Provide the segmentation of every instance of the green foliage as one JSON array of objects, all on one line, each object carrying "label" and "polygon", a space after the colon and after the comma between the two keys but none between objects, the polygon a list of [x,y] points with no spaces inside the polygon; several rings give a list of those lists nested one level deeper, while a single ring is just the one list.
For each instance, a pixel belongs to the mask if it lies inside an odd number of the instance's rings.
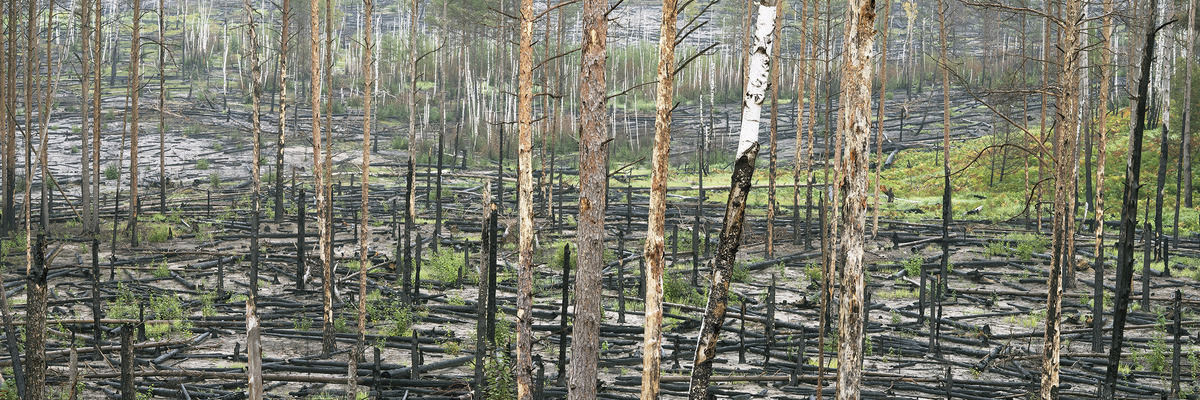
[{"label": "green foliage", "polygon": [[106,180],[114,180],[118,179],[119,175],[119,169],[117,165],[113,164],[107,164],[104,169],[104,175]]},{"label": "green foliage", "polygon": [[377,290],[368,294],[367,301],[367,313],[369,325],[378,329],[377,333],[384,336],[408,336],[412,325],[415,320],[411,309],[400,300],[387,298]]},{"label": "green foliage", "polygon": [[[463,268],[463,257],[461,253],[457,253],[451,247],[441,247],[422,268],[420,277],[424,280],[433,280],[445,283],[455,283],[458,277],[459,270]],[[474,281],[474,271],[468,271],[469,269],[463,269],[464,278],[470,281]]]},{"label": "green foliage", "polygon": [[129,288],[122,283],[118,283],[117,294],[117,298],[113,301],[107,303],[105,308],[107,318],[120,319],[137,319],[139,310],[138,305],[140,301]]},{"label": "green foliage", "polygon": [[666,302],[689,305],[699,307],[704,306],[706,300],[703,294],[696,290],[684,276],[684,273],[668,271],[664,275],[663,297]]},{"label": "green foliage", "polygon": [[210,167],[210,160],[205,158],[197,159],[195,165],[198,170],[208,170]]},{"label": "green foliage", "polygon": [[221,179],[218,173],[211,173],[208,178],[209,180],[209,184],[214,188],[220,187]]},{"label": "green foliage", "polygon": [[805,276],[808,278],[809,282],[814,284],[822,281],[823,275],[823,271],[822,266],[818,264],[810,263],[804,267]]},{"label": "green foliage", "polygon": [[1031,259],[1033,254],[1044,252],[1049,243],[1049,239],[1033,233],[1010,233],[1003,238],[1004,241],[1015,247],[1017,255],[1022,259],[1027,260]]},{"label": "green foliage", "polygon": [[188,312],[178,297],[171,294],[151,296],[149,311],[154,319],[165,320],[170,322],[151,324],[146,324],[147,336],[155,338],[170,338],[179,335],[190,335],[192,326],[191,322],[187,318]]},{"label": "green foliage", "polygon": [[490,353],[495,355],[486,358],[484,369],[487,384],[484,389],[485,393],[484,398],[499,400],[510,400],[516,398],[516,387],[512,361],[507,351],[498,351]]},{"label": "green foliage", "polygon": [[919,256],[914,256],[907,259],[903,262],[903,266],[906,272],[907,276],[912,277],[918,277],[921,275],[921,271],[924,261],[923,257]]},{"label": "green foliage", "polygon": [[165,278],[170,276],[170,272],[168,264],[165,259],[160,262],[155,264],[155,268],[152,274],[157,278]]}]

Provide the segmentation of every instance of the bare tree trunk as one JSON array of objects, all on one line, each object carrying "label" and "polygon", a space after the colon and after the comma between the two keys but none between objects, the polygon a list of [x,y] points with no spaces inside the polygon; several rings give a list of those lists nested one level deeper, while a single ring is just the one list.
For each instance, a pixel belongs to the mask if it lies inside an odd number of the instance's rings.
[{"label": "bare tree trunk", "polygon": [[417,136],[416,129],[416,108],[418,89],[416,39],[416,29],[418,14],[418,0],[413,0],[411,4],[409,38],[410,43],[409,54],[410,67],[409,72],[410,94],[408,106],[408,130],[409,136],[408,151],[407,192],[405,228],[405,254],[401,262],[403,271],[402,277],[405,290],[403,296],[409,296],[408,290],[413,266],[411,254],[411,233],[415,230],[416,206],[416,198],[415,194],[416,182],[416,165],[415,160]]},{"label": "bare tree trunk", "polygon": [[326,223],[327,214],[323,211],[328,201],[324,170],[329,167],[324,165],[321,157],[322,151],[321,123],[320,119],[321,109],[321,87],[323,82],[321,78],[320,17],[320,0],[310,0],[310,63],[311,69],[310,90],[312,126],[314,193],[315,191],[319,237],[318,251],[323,273],[323,308],[322,353],[331,354],[335,347],[333,327],[332,288],[332,264],[327,250],[331,245],[329,227]]},{"label": "bare tree trunk", "polygon": [[[801,177],[801,160],[803,156],[803,128],[805,124],[812,125],[811,111],[806,121],[804,110],[808,68],[807,51],[809,42],[808,21],[809,14],[808,0],[800,0],[801,14],[800,18],[801,22],[800,37],[801,35],[800,58],[797,64],[797,79],[799,87],[796,96],[796,128],[795,151],[793,171],[793,205],[796,210],[793,215],[794,232],[793,245],[800,245],[803,239],[807,237],[808,228],[807,224],[802,225],[800,221],[799,212],[801,205],[800,187]],[[811,164],[811,157],[806,159],[806,163]],[[815,87],[809,90],[815,91]]]},{"label": "bare tree trunk", "polygon": [[[287,118],[287,72],[288,46],[290,35],[291,0],[282,0],[279,48],[277,61],[279,74],[278,80],[279,100],[279,113],[277,143],[275,158],[275,164],[274,223],[283,223],[284,209],[284,187],[283,182],[284,158]],[[299,279],[307,278],[307,271],[304,272]]]},{"label": "bare tree trunk", "polygon": [[1044,399],[1053,399],[1058,397],[1062,294],[1065,284],[1064,280],[1073,280],[1074,257],[1075,207],[1078,165],[1073,155],[1077,146],[1079,121],[1079,75],[1079,26],[1075,24],[1083,8],[1079,0],[1066,0],[1063,4],[1062,16],[1067,22],[1060,26],[1060,37],[1058,47],[1060,52],[1059,91],[1055,104],[1057,111],[1055,137],[1057,153],[1055,188],[1055,206],[1053,232],[1053,257],[1049,273],[1046,323],[1043,354],[1043,371],[1039,396]]},{"label": "bare tree trunk", "polygon": [[[1117,275],[1115,285],[1113,327],[1104,384],[1100,389],[1100,399],[1109,400],[1115,398],[1115,387],[1120,364],[1121,350],[1124,344],[1124,329],[1127,318],[1133,267],[1135,232],[1137,225],[1137,205],[1141,168],[1142,147],[1148,99],[1148,83],[1152,67],[1153,51],[1156,39],[1157,23],[1155,13],[1150,13],[1146,19],[1140,77],[1138,81],[1136,103],[1133,118],[1134,129],[1130,135],[1120,222],[1120,231],[1117,246]],[[1150,9],[1155,9],[1156,0],[1150,0]]]},{"label": "bare tree trunk", "polygon": [[[15,211],[16,180],[16,166],[17,162],[16,151],[16,127],[17,123],[14,118],[3,118],[5,127],[5,136],[3,194],[3,207],[0,211],[0,233],[7,235],[16,227]],[[5,108],[5,115],[15,114],[16,110],[16,48],[17,18],[8,18],[6,27],[7,47],[7,68],[5,68],[5,91],[6,95]],[[10,15],[17,15],[16,0],[9,0],[7,10]]]},{"label": "bare tree trunk", "polygon": [[1095,279],[1093,296],[1094,302],[1092,352],[1103,352],[1102,338],[1104,322],[1103,314],[1104,250],[1103,240],[1104,224],[1104,189],[1105,167],[1107,152],[1107,122],[1110,84],[1113,72],[1112,59],[1112,37],[1114,28],[1112,18],[1114,8],[1112,0],[1104,0],[1102,37],[1102,43],[1099,50],[1101,55],[1101,81],[1099,97],[1099,120],[1097,127],[1099,137],[1098,144],[1095,201],[1095,241],[1095,262],[1093,267]]},{"label": "bare tree trunk", "polygon": [[140,208],[138,194],[139,155],[138,157],[140,77],[140,33],[141,1],[133,1],[133,30],[131,38],[130,67],[130,84],[129,88],[130,104],[130,208],[129,230],[131,246],[135,247],[139,246],[137,221]]},{"label": "bare tree trunk", "polygon": [[36,243],[31,243],[26,247],[32,247],[34,260],[26,278],[28,303],[26,309],[26,315],[27,323],[25,349],[26,365],[25,377],[27,385],[24,399],[40,400],[45,398],[47,361],[45,352],[47,323],[46,319],[47,301],[47,270],[45,264],[45,243],[44,234],[38,233]]},{"label": "bare tree trunk", "polygon": [[665,267],[665,228],[666,196],[669,162],[672,112],[673,107],[675,51],[677,11],[678,0],[662,0],[659,48],[659,58],[657,70],[658,83],[656,94],[655,138],[652,156],[652,176],[646,238],[644,251],[646,263],[645,272],[645,308],[641,400],[658,400],[661,371],[663,275]]},{"label": "bare tree trunk", "polygon": [[842,154],[839,160],[840,179],[835,183],[846,194],[845,207],[843,214],[842,253],[846,259],[842,270],[839,327],[837,399],[859,399],[862,372],[863,316],[865,286],[863,278],[864,230],[866,213],[871,96],[872,53],[874,49],[875,15],[873,0],[851,0],[847,12],[843,74],[841,82],[843,110],[840,114],[840,126],[845,136]]},{"label": "bare tree trunk", "polygon": [[[101,182],[100,175],[101,168],[100,164],[101,156],[101,133],[103,126],[101,110],[103,46],[102,41],[102,12],[103,2],[99,0],[93,0],[94,8],[92,13],[94,21],[91,27],[93,36],[92,45],[92,75],[93,79],[92,114],[92,176],[93,194],[91,201],[92,217],[88,224],[93,228],[92,232],[99,233],[99,222],[100,206],[98,197],[100,193]],[[87,150],[81,148],[81,152]],[[10,146],[9,151],[13,151]]]},{"label": "bare tree trunk", "polygon": [[[776,196],[777,139],[779,110],[778,102],[781,89],[779,82],[780,69],[782,68],[782,63],[775,68],[770,69],[771,112],[769,147],[768,199],[767,218],[766,257],[771,258],[774,254],[774,228],[777,205]],[[779,60],[782,22],[783,12],[777,12],[775,16],[773,36],[773,45],[771,49],[771,57]],[[776,7],[783,9],[785,0],[776,0]]]},{"label": "bare tree trunk", "polygon": [[778,3],[773,0],[758,0],[757,14],[754,27],[753,44],[750,49],[747,61],[748,71],[743,99],[742,117],[734,171],[731,177],[731,187],[717,253],[712,263],[712,284],[708,297],[706,309],[700,330],[690,379],[689,398],[693,400],[704,400],[709,397],[708,384],[712,372],[718,338],[725,316],[732,269],[741,240],[745,208],[758,151],[758,132],[761,122],[761,111],[768,87],[771,68],[771,55],[778,9]]},{"label": "bare tree trunk", "polygon": [[[90,114],[90,90],[89,82],[91,70],[89,66],[91,52],[91,0],[82,0],[79,13],[81,30],[80,35],[80,75],[81,79],[80,92],[81,96],[80,109],[81,113],[80,136],[80,167],[80,190],[82,211],[81,222],[86,232],[95,233],[95,227],[91,225],[93,210],[92,196],[91,169],[91,156],[89,140],[91,133],[88,129]],[[0,126],[8,124],[8,118],[3,118]],[[0,57],[4,57],[4,52],[0,50]]]},{"label": "bare tree trunk", "polygon": [[608,26],[607,22],[608,0],[585,0],[583,4],[582,21],[581,69],[579,78],[580,116],[579,168],[580,172],[577,236],[577,275],[575,285],[575,321],[572,329],[571,358],[568,374],[568,400],[590,400],[596,398],[596,389],[602,290],[600,281],[603,265],[604,214],[606,206],[606,180],[607,148],[605,64]]},{"label": "bare tree trunk", "polygon": [[[362,72],[364,79],[363,110],[363,125],[360,216],[359,227],[359,276],[357,330],[356,347],[350,353],[348,378],[350,387],[348,398],[352,400],[357,399],[357,368],[358,360],[363,357],[365,349],[365,336],[367,321],[366,309],[367,285],[367,275],[371,265],[368,248],[370,241],[370,224],[369,189],[372,116],[372,104],[375,84],[374,67],[373,19],[374,7],[374,0],[363,0],[364,23],[363,38]],[[413,370],[418,366],[412,365]]]},{"label": "bare tree trunk", "polygon": [[880,205],[879,199],[880,191],[880,179],[883,162],[882,150],[883,144],[883,125],[885,118],[884,112],[886,99],[888,63],[888,43],[890,35],[891,0],[887,0],[884,7],[882,21],[881,53],[879,62],[880,66],[879,79],[880,83],[878,104],[876,140],[877,144],[875,180],[874,184],[872,229],[871,236],[875,237],[878,232]]},{"label": "bare tree trunk", "polygon": [[165,174],[165,94],[166,90],[165,85],[165,55],[166,51],[165,24],[164,22],[165,14],[164,0],[159,0],[157,13],[158,17],[158,63],[159,85],[158,111],[159,117],[159,182],[160,186],[159,195],[159,213],[167,213],[166,200],[167,178]]},{"label": "bare tree trunk", "polygon": [[245,0],[250,43],[249,47],[251,67],[252,115],[252,142],[253,153],[252,168],[251,225],[250,264],[248,280],[249,288],[246,304],[246,313],[247,391],[247,397],[251,400],[261,400],[263,396],[262,359],[262,346],[260,332],[260,322],[256,307],[258,291],[259,239],[261,204],[260,198],[261,186],[260,162],[261,144],[261,106],[260,102],[262,89],[259,81],[260,65],[258,53],[258,38],[255,17],[258,12],[252,5],[252,0]]},{"label": "bare tree trunk", "polygon": [[533,51],[532,47],[534,22],[533,0],[520,0],[520,27],[518,73],[518,186],[518,209],[519,229],[518,248],[519,258],[518,267],[516,351],[515,370],[518,400],[533,400],[532,322],[533,284],[533,232],[534,228],[533,201],[532,139],[533,89]]},{"label": "bare tree trunk", "polygon": [[[1195,0],[1188,0],[1188,23],[1186,47],[1184,51],[1185,71],[1184,108],[1181,151],[1182,173],[1184,179],[1183,192],[1185,207],[1193,207],[1193,196],[1192,192],[1193,182],[1191,158],[1191,132],[1190,127],[1193,115],[1192,98],[1192,77],[1195,34]],[[1178,222],[1179,207],[1176,206],[1176,219]],[[1178,237],[1178,231],[1174,234]]]}]

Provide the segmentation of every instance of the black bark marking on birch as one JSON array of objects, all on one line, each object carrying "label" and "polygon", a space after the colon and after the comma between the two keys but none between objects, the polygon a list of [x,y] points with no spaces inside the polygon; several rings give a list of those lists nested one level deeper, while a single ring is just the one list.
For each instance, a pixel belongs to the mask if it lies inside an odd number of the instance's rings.
[{"label": "black bark marking on birch", "polygon": [[753,143],[737,160],[731,178],[731,185],[724,222],[717,253],[712,263],[712,286],[709,292],[708,302],[698,338],[689,391],[689,397],[694,400],[707,398],[709,381],[719,333],[724,321],[728,297],[729,279],[739,246],[744,222],[745,200],[751,188],[751,182],[754,171],[754,164],[759,148],[757,143]]}]

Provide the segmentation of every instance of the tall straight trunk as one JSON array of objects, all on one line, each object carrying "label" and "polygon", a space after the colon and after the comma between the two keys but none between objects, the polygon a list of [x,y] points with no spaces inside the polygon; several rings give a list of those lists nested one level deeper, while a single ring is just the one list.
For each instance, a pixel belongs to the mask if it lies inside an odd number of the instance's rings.
[{"label": "tall straight trunk", "polygon": [[253,155],[251,175],[252,187],[250,222],[251,226],[250,263],[248,280],[249,288],[246,304],[246,312],[247,390],[247,397],[251,400],[261,400],[263,396],[261,326],[256,306],[258,292],[259,242],[259,223],[261,203],[260,199],[261,185],[260,165],[261,141],[261,106],[260,102],[262,89],[259,80],[260,67],[257,30],[255,16],[258,12],[252,4],[252,0],[245,0],[250,43],[249,47],[251,68],[252,116],[252,143]]},{"label": "tall straight trunk", "polygon": [[646,238],[644,251],[646,263],[645,274],[645,306],[641,400],[658,400],[659,388],[661,372],[663,275],[665,267],[665,228],[666,196],[669,162],[672,112],[673,107],[676,28],[678,0],[663,0],[662,4],[657,74],[658,82],[656,94],[655,139],[652,154],[652,173]]},{"label": "tall straight trunk", "polygon": [[[800,224],[799,209],[801,205],[800,189],[801,175],[801,160],[803,156],[803,128],[806,123],[811,126],[812,120],[806,120],[804,112],[808,65],[807,52],[809,40],[808,27],[808,14],[809,10],[807,0],[800,0],[801,27],[800,32],[801,40],[799,60],[797,64],[797,80],[798,88],[795,99],[796,109],[796,117],[795,152],[793,170],[793,205],[796,210],[794,214],[794,230],[793,245],[800,245],[803,238],[807,236],[808,226]],[[806,159],[806,163],[811,163],[811,159]],[[800,229],[804,230],[803,236]]]},{"label": "tall straight trunk", "polygon": [[47,6],[46,20],[45,57],[46,70],[39,104],[38,123],[39,143],[37,152],[40,178],[42,185],[40,189],[40,233],[48,232],[50,215],[49,198],[53,184],[53,179],[49,171],[47,154],[49,117],[53,100],[53,90],[56,86],[58,81],[54,71],[54,66],[52,46],[54,42],[54,0],[49,0]]},{"label": "tall straight trunk", "polygon": [[878,103],[876,140],[877,144],[873,204],[872,229],[871,236],[875,237],[878,232],[880,205],[879,199],[880,191],[880,180],[883,161],[882,151],[883,143],[883,125],[885,118],[884,113],[887,87],[888,57],[888,43],[890,35],[891,0],[887,0],[883,10],[880,48],[881,52],[879,61],[880,69],[879,74],[880,90]]},{"label": "tall straight trunk", "polygon": [[[80,31],[80,77],[81,81],[80,90],[80,115],[81,119],[80,128],[80,178],[81,214],[82,224],[86,232],[95,233],[95,228],[91,224],[93,211],[92,206],[92,189],[91,154],[89,140],[91,134],[89,130],[90,108],[90,86],[89,82],[91,70],[89,66],[91,52],[91,15],[92,7],[89,0],[82,0],[79,13],[81,30]],[[0,127],[6,124],[9,119],[5,118],[0,123]],[[0,57],[5,57],[4,52],[0,50]]]},{"label": "tall straight trunk", "polygon": [[[93,21],[91,28],[93,36],[92,45],[92,80],[93,88],[92,105],[91,109],[93,122],[92,127],[92,189],[91,207],[94,211],[88,224],[93,228],[92,232],[99,233],[99,222],[100,206],[98,197],[100,193],[101,182],[100,175],[101,168],[100,164],[101,156],[101,133],[103,125],[101,109],[103,48],[102,41],[102,19],[103,1],[93,0],[94,9],[92,13]],[[81,148],[81,152],[87,150]]]},{"label": "tall straight trunk", "polygon": [[758,152],[758,133],[761,122],[762,105],[766,97],[771,69],[771,53],[779,4],[773,0],[757,0],[758,5],[753,40],[747,61],[748,71],[744,93],[739,137],[725,217],[717,252],[712,264],[712,283],[698,339],[689,386],[689,399],[702,400],[709,398],[708,385],[712,373],[718,339],[725,318],[731,274],[741,240],[746,202]]},{"label": "tall straight trunk", "polygon": [[599,344],[599,331],[602,314],[601,303],[601,278],[603,266],[602,256],[604,252],[604,215],[606,204],[607,129],[606,124],[606,81],[605,68],[608,27],[607,20],[608,0],[583,0],[582,35],[579,97],[581,101],[579,111],[580,128],[579,157],[579,195],[577,235],[577,275],[575,283],[575,322],[572,329],[571,358],[568,374],[568,400],[590,400],[596,398],[597,369]]},{"label": "tall straight trunk", "polygon": [[[941,305],[947,285],[949,255],[949,227],[953,217],[952,189],[951,185],[949,160],[950,152],[950,121],[951,117],[949,103],[950,90],[949,69],[942,67],[943,103],[943,151],[942,156],[943,178],[942,209],[942,237],[940,245],[942,252],[940,263],[939,277],[931,293],[931,307],[936,305],[936,313],[931,309],[931,334],[929,340],[934,353],[940,355],[940,335]],[[945,18],[948,6],[944,1],[939,0],[938,5],[939,29],[939,49],[940,65],[948,66],[948,45],[946,32],[947,28]]]},{"label": "tall straight trunk", "polygon": [[[4,165],[3,180],[3,205],[0,211],[0,234],[9,234],[15,227],[16,166],[17,162],[16,151],[16,121],[12,118],[4,118],[4,146],[3,161]],[[5,76],[5,115],[16,115],[16,62],[17,55],[16,48],[17,18],[7,18],[6,30],[7,44]],[[16,0],[10,0],[7,4],[8,15],[16,15]]]},{"label": "tall straight trunk", "polygon": [[839,330],[837,399],[859,399],[862,371],[863,320],[865,286],[863,278],[864,232],[867,192],[872,74],[875,26],[874,0],[851,0],[847,12],[845,35],[845,55],[842,79],[842,108],[840,125],[845,135],[842,154],[839,160],[840,180],[836,182],[846,197],[842,225],[842,253],[846,258],[842,273]]},{"label": "tall straight trunk", "polygon": [[310,85],[311,117],[314,168],[313,172],[318,224],[319,242],[318,252],[323,273],[322,297],[323,303],[322,353],[331,354],[334,350],[332,295],[332,264],[327,250],[331,245],[329,227],[326,223],[327,214],[323,212],[328,201],[324,170],[329,167],[322,162],[322,136],[320,116],[321,112],[321,91],[322,81],[321,77],[320,18],[320,0],[310,0],[310,60],[311,74]]},{"label": "tall straight trunk", "polygon": [[1093,267],[1095,276],[1093,298],[1094,299],[1092,352],[1103,352],[1103,344],[1101,340],[1104,325],[1103,310],[1104,248],[1103,242],[1104,222],[1104,189],[1105,167],[1107,152],[1107,124],[1110,83],[1112,79],[1112,43],[1113,27],[1112,14],[1114,9],[1113,0],[1103,0],[1103,14],[1102,42],[1100,47],[1101,63],[1101,80],[1099,98],[1099,120],[1097,126],[1098,140],[1095,200],[1095,227],[1094,242],[1095,262]]},{"label": "tall straight trunk", "polygon": [[[1157,22],[1154,13],[1150,13],[1146,19],[1143,53],[1141,59],[1140,79],[1138,80],[1136,104],[1133,116],[1134,129],[1131,133],[1127,158],[1118,243],[1116,290],[1114,298],[1113,325],[1107,368],[1103,385],[1100,389],[1101,399],[1110,400],[1115,397],[1115,389],[1124,337],[1124,329],[1128,312],[1129,300],[1133,268],[1138,193],[1141,171],[1142,145],[1148,99],[1148,85],[1157,30]],[[1156,0],[1150,0],[1150,9],[1155,9]]]},{"label": "tall straight trunk", "polygon": [[534,22],[533,0],[520,0],[520,25],[518,75],[518,211],[519,226],[518,251],[519,255],[518,272],[516,350],[515,370],[518,400],[533,400],[533,375],[532,346],[533,234],[534,227],[533,202],[532,138],[533,90],[533,51],[532,47]]},{"label": "tall straight trunk", "polygon": [[47,304],[47,269],[45,263],[45,243],[44,234],[38,233],[36,243],[31,243],[33,257],[32,268],[28,270],[26,278],[28,303],[26,308],[25,369],[26,389],[24,399],[40,400],[45,398],[47,362],[46,354]]},{"label": "tall straight trunk", "polygon": [[140,55],[140,33],[141,1],[133,1],[133,17],[129,72],[130,83],[129,87],[130,107],[130,199],[129,222],[130,242],[133,247],[138,247],[138,230],[137,223],[140,206],[138,196],[138,190],[139,158],[138,153],[139,145],[138,141],[139,135]]},{"label": "tall straight trunk", "polygon": [[1062,6],[1062,16],[1067,22],[1060,26],[1060,36],[1058,46],[1060,54],[1059,91],[1055,104],[1058,122],[1055,131],[1056,150],[1055,203],[1052,259],[1048,281],[1047,314],[1044,341],[1042,383],[1039,394],[1044,399],[1057,398],[1060,365],[1062,295],[1064,287],[1071,287],[1063,281],[1074,280],[1074,260],[1075,206],[1078,172],[1078,164],[1075,156],[1078,138],[1079,116],[1079,76],[1080,30],[1076,22],[1083,9],[1080,0],[1065,0]]},{"label": "tall straight trunk", "polygon": [[158,109],[159,119],[159,182],[160,186],[159,195],[159,212],[163,213],[167,212],[166,203],[166,198],[167,178],[165,174],[165,94],[166,90],[165,85],[165,56],[166,50],[165,27],[165,5],[164,0],[159,0],[157,13],[158,17],[158,63],[159,85]]},{"label": "tall straight trunk", "polygon": [[367,318],[366,312],[367,276],[371,264],[368,248],[370,241],[370,226],[369,187],[371,146],[372,108],[375,81],[374,70],[373,16],[374,10],[374,0],[363,0],[363,38],[362,73],[364,78],[363,113],[362,165],[361,174],[361,196],[359,230],[359,274],[357,329],[356,345],[348,360],[349,370],[348,377],[350,388],[348,395],[352,400],[357,398],[357,361],[364,355]]},{"label": "tall straight trunk", "polygon": [[[779,93],[781,89],[779,78],[781,66],[770,69],[771,113],[769,147],[768,186],[767,232],[766,243],[766,254],[768,258],[773,257],[774,253],[774,228],[777,205],[776,196],[777,137],[779,112]],[[780,48],[782,21],[783,12],[777,12],[775,16],[773,36],[773,45],[771,49],[771,57],[778,59],[780,55]],[[784,5],[784,0],[776,0],[776,7],[782,9]]]},{"label": "tall straight trunk", "polygon": [[[283,182],[284,154],[287,119],[287,96],[288,46],[290,35],[291,0],[282,0],[280,33],[279,40],[278,59],[277,63],[278,67],[279,112],[275,159],[274,206],[274,223],[283,223],[284,211],[284,186]],[[302,273],[300,279],[307,277],[307,273]]]},{"label": "tall straight trunk", "polygon": [[[416,208],[416,198],[415,194],[416,182],[416,165],[415,161],[417,134],[416,129],[416,108],[418,89],[416,39],[416,29],[418,14],[418,0],[411,1],[409,36],[409,73],[410,95],[408,101],[408,125],[409,141],[408,145],[407,188],[405,223],[405,255],[402,262],[404,287],[408,288],[412,266],[412,256],[408,253],[411,249],[411,234],[415,230]],[[408,296],[407,289],[403,296]]]},{"label": "tall straight trunk", "polygon": [[[1188,0],[1188,23],[1186,47],[1184,51],[1185,69],[1184,109],[1181,148],[1181,157],[1183,181],[1183,194],[1185,207],[1193,207],[1193,196],[1192,191],[1193,183],[1191,159],[1191,135],[1190,126],[1193,115],[1192,98],[1192,78],[1195,30],[1191,28],[1195,26],[1195,0]],[[1178,205],[1176,211],[1176,220],[1178,220]],[[1178,231],[1174,234],[1178,237]]]}]

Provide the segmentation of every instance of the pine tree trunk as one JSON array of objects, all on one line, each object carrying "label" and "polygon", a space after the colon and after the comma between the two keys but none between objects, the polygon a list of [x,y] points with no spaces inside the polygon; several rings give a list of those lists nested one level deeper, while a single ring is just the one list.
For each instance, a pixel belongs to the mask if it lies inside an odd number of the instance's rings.
[{"label": "pine tree trunk", "polygon": [[[1195,0],[1188,0],[1188,23],[1186,47],[1184,51],[1185,73],[1184,106],[1181,153],[1182,159],[1182,173],[1184,181],[1183,188],[1184,205],[1189,208],[1193,206],[1193,197],[1192,193],[1193,181],[1191,159],[1191,131],[1190,126],[1193,115],[1192,98],[1192,78],[1195,30],[1189,28],[1195,26]],[[1178,206],[1176,206],[1176,216],[1178,221]]]},{"label": "pine tree trunk", "polygon": [[845,135],[842,153],[839,159],[840,179],[835,183],[846,196],[845,208],[842,214],[842,252],[846,259],[842,271],[839,328],[837,399],[859,399],[862,371],[864,321],[863,317],[865,284],[863,278],[864,239],[867,193],[872,72],[875,23],[874,1],[870,0],[851,0],[847,12],[843,74],[842,79],[842,104],[844,108],[840,115],[840,125]]},{"label": "pine tree trunk", "polygon": [[670,143],[674,88],[674,71],[677,11],[678,0],[662,0],[659,48],[659,58],[657,70],[658,83],[656,95],[655,138],[652,154],[652,172],[647,230],[644,253],[646,262],[645,291],[645,308],[641,400],[658,400],[661,372],[663,275],[665,268],[665,224],[667,177],[669,165]]},{"label": "pine tree trunk", "polygon": [[130,78],[129,94],[130,98],[130,208],[129,230],[131,246],[137,247],[139,243],[137,222],[140,209],[138,189],[139,161],[138,150],[139,124],[140,66],[140,33],[141,1],[133,1],[133,30],[131,38],[131,46],[129,70]]},{"label": "pine tree trunk", "polygon": [[518,400],[533,400],[532,324],[533,284],[533,234],[534,226],[533,203],[532,139],[533,99],[533,51],[532,47],[534,23],[533,0],[520,0],[520,27],[518,73],[518,192],[519,243],[518,282],[516,301],[517,311],[516,351],[515,370]]},{"label": "pine tree trunk", "polygon": [[[1113,8],[1113,0],[1104,0],[1103,7],[1104,16],[1103,20],[1101,52],[1101,81],[1099,99],[1098,143],[1095,200],[1095,239],[1094,286],[1093,299],[1103,299],[1104,257],[1103,233],[1104,229],[1104,185],[1107,143],[1108,96],[1113,71],[1112,62]],[[1102,336],[1104,323],[1103,301],[1094,301],[1092,352],[1103,352]]]},{"label": "pine tree trunk", "polygon": [[878,106],[876,124],[877,122],[876,139],[877,145],[875,179],[874,185],[872,227],[871,237],[875,237],[878,233],[879,217],[880,212],[879,203],[881,171],[884,159],[882,155],[883,141],[883,123],[885,119],[884,113],[888,80],[888,43],[890,35],[891,0],[887,0],[883,11],[880,47],[881,51],[879,62],[880,66],[879,79],[880,84]]},{"label": "pine tree trunk", "polygon": [[601,279],[603,265],[604,213],[606,206],[606,178],[607,150],[605,62],[608,26],[607,22],[608,0],[585,0],[583,4],[582,21],[581,69],[579,78],[580,118],[579,168],[580,172],[577,238],[577,275],[575,285],[575,318],[572,332],[571,357],[568,374],[568,400],[591,400],[596,398],[596,389],[600,323],[602,314],[601,305]]},{"label": "pine tree trunk", "polygon": [[[373,18],[374,8],[374,0],[363,0],[363,40],[362,69],[364,90],[363,95],[363,125],[360,216],[359,227],[359,274],[357,329],[356,347],[350,353],[348,377],[350,388],[348,395],[352,400],[357,399],[357,361],[363,356],[366,346],[365,337],[367,322],[366,305],[367,291],[367,277],[371,264],[368,247],[370,240],[370,225],[369,188],[372,122],[372,104],[375,84],[374,67]],[[411,369],[415,370],[417,366],[413,365]]]},{"label": "pine tree trunk", "polygon": [[1079,27],[1076,22],[1082,11],[1080,0],[1066,0],[1063,4],[1063,17],[1070,22],[1060,26],[1060,37],[1058,47],[1060,52],[1059,91],[1055,104],[1059,121],[1056,125],[1055,136],[1057,155],[1055,183],[1055,206],[1053,232],[1053,252],[1048,281],[1047,314],[1044,340],[1042,385],[1039,394],[1043,399],[1058,398],[1061,318],[1063,288],[1071,286],[1064,281],[1074,280],[1074,262],[1075,204],[1077,188],[1078,166],[1076,155],[1079,122],[1079,54],[1080,50]]},{"label": "pine tree trunk", "polygon": [[327,250],[331,246],[329,227],[326,223],[327,214],[323,211],[328,201],[324,171],[327,166],[322,162],[321,99],[321,91],[322,81],[321,77],[320,18],[320,0],[310,0],[310,68],[311,73],[310,86],[311,116],[313,152],[312,157],[314,166],[313,170],[315,201],[319,239],[318,253],[323,272],[323,286],[322,299],[323,303],[322,352],[328,355],[334,351],[331,262]]},{"label": "pine tree trunk", "polygon": [[[283,182],[284,156],[287,114],[287,90],[288,50],[291,9],[290,0],[282,0],[279,48],[277,62],[279,74],[278,78],[279,108],[278,132],[276,145],[275,164],[274,222],[278,224],[283,222],[284,212],[284,186]],[[307,277],[305,272],[301,277]]]}]

